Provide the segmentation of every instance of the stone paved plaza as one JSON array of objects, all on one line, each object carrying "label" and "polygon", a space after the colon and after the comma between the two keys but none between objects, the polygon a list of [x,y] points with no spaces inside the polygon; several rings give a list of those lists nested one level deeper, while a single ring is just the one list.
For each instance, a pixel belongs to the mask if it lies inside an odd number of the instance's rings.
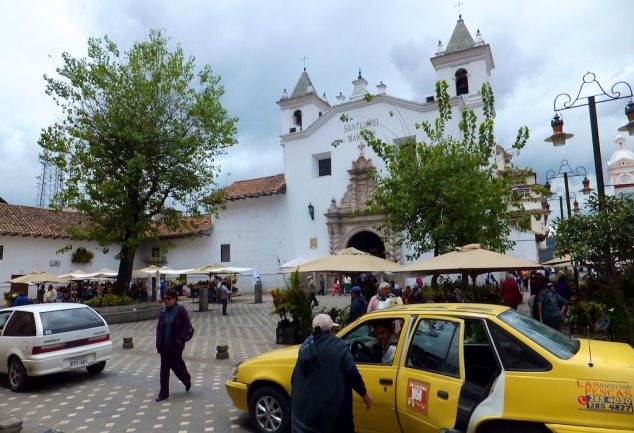
[{"label": "stone paved plaza", "polygon": [[[228,307],[229,316],[221,316],[221,305],[211,304],[209,312],[198,312],[198,305],[188,300],[182,301],[190,310],[195,336],[187,345],[183,355],[192,378],[192,389],[186,394],[184,386],[171,374],[170,398],[160,403],[155,403],[159,382],[159,357],[155,349],[155,320],[132,323],[110,325],[114,352],[103,373],[92,377],[83,369],[74,372],[36,378],[26,392],[18,394],[12,392],[8,387],[5,376],[0,376],[0,419],[10,416],[24,419],[24,433],[42,433],[51,428],[67,433],[78,432],[96,433],[161,432],[187,433],[210,432],[254,432],[247,414],[234,408],[224,388],[224,382],[231,374],[236,364],[252,356],[280,347],[275,344],[275,328],[278,318],[270,314],[272,303],[267,295],[262,304],[254,304],[252,295],[245,295],[234,300]],[[319,296],[320,307],[349,305],[350,297]],[[215,351],[218,344],[228,344],[230,356],[228,360],[215,360]],[[133,337],[134,349],[122,349],[123,337]]]}]

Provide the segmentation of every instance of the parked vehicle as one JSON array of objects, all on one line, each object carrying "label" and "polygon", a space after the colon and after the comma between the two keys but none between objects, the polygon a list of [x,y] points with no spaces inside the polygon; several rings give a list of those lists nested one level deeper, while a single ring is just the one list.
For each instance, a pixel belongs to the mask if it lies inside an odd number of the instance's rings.
[{"label": "parked vehicle", "polygon": [[[572,339],[505,306],[478,304],[417,304],[376,311],[363,316],[337,333],[349,346],[369,392],[375,401],[368,412],[361,398],[354,393],[354,421],[357,432],[400,432],[487,433],[518,432],[529,433],[566,432],[603,433],[632,431],[634,420],[632,401],[634,384],[634,348],[624,343]],[[276,433],[289,431],[290,378],[297,358],[298,346],[292,346],[257,356],[240,364],[225,385],[235,406],[249,413],[258,432]],[[382,349],[374,333],[375,325],[390,320],[398,340],[392,364],[382,364]]]},{"label": "parked vehicle", "polygon": [[28,383],[30,377],[72,370],[84,367],[91,373],[96,374],[101,372],[112,355],[112,344],[108,325],[98,313],[86,305],[70,303],[51,303],[20,306],[0,310],[0,373],[7,374],[10,388],[17,392],[24,390]]}]

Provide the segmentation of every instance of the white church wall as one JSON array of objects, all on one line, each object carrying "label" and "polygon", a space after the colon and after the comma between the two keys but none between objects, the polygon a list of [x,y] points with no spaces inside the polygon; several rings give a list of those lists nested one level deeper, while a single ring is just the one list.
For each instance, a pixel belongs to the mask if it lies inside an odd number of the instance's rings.
[{"label": "white church wall", "polygon": [[[337,106],[326,120],[303,138],[295,139],[291,136],[283,137],[284,143],[285,171],[287,186],[287,209],[291,231],[294,235],[289,240],[297,256],[301,255],[308,259],[320,257],[329,254],[329,238],[327,230],[325,214],[330,206],[333,197],[339,205],[349,183],[349,170],[359,155],[359,145],[362,141],[359,134],[362,127],[374,131],[377,137],[386,142],[415,135],[418,141],[422,139],[422,132],[416,129],[415,124],[424,120],[433,121],[437,115],[437,110],[430,110],[419,105],[417,110],[404,105],[400,106],[390,103],[368,103],[363,101],[342,106]],[[328,154],[331,158],[331,175],[319,177],[316,170],[317,158],[324,158]],[[385,166],[372,150],[366,146],[364,152],[378,170],[383,170]],[[447,125],[447,134],[458,135],[457,115]],[[311,220],[306,210],[309,203],[315,207],[315,221]],[[346,123],[340,121],[340,113],[345,113],[353,119]],[[317,238],[317,248],[310,248],[310,238]],[[331,145],[337,139],[343,140],[336,148]],[[453,107],[454,111],[458,112],[458,107]]]}]

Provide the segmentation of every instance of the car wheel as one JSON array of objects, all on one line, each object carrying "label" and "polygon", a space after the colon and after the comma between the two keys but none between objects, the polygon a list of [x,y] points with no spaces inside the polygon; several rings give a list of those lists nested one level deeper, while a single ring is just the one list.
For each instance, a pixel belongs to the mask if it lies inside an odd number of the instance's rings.
[{"label": "car wheel", "polygon": [[98,363],[90,365],[86,367],[87,371],[91,374],[97,374],[101,373],[104,369],[107,361],[103,361]]},{"label": "car wheel", "polygon": [[283,433],[288,431],[290,423],[289,400],[285,394],[274,387],[264,386],[256,390],[251,397],[249,407],[251,419],[255,425],[256,429],[259,433]]},{"label": "car wheel", "polygon": [[20,392],[25,389],[28,381],[28,376],[25,369],[23,365],[19,359],[14,357],[9,360],[8,369],[8,382],[10,387],[12,391],[16,392]]}]

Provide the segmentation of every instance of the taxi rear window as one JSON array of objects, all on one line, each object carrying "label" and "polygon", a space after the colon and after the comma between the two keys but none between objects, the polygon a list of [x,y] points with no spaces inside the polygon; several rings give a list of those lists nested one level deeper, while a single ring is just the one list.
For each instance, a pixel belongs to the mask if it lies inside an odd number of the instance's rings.
[{"label": "taxi rear window", "polygon": [[89,308],[74,309],[60,310],[40,313],[43,330],[43,335],[49,335],[104,326],[104,322],[99,315]]}]

